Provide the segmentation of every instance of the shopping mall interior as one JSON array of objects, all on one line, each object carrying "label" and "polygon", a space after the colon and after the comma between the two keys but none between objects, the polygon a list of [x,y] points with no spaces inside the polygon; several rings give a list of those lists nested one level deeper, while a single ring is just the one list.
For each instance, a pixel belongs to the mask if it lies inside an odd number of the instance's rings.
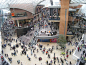
[{"label": "shopping mall interior", "polygon": [[1,1],[0,2],[0,65],[86,65],[86,43],[85,39],[86,35],[86,11],[86,0],[3,0]]}]

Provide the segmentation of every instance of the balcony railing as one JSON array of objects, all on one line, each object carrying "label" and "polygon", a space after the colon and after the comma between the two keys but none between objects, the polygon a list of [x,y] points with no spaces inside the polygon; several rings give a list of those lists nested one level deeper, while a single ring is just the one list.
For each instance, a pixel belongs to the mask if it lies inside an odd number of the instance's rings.
[{"label": "balcony railing", "polygon": [[76,16],[81,17],[85,17],[85,14],[78,14],[74,13],[76,14],[69,14],[69,16],[76,17]]},{"label": "balcony railing", "polygon": [[49,17],[49,20],[60,20],[60,17]]}]

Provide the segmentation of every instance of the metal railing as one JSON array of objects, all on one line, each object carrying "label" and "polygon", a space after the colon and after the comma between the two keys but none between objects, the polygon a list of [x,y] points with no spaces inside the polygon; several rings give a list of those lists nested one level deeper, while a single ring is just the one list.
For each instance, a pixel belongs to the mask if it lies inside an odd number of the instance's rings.
[{"label": "metal railing", "polygon": [[50,17],[49,20],[60,20],[60,17]]}]

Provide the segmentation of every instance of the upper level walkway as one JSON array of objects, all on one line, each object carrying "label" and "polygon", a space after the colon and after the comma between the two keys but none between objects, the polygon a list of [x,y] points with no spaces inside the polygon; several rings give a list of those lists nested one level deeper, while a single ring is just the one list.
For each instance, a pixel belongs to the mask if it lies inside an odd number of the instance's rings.
[{"label": "upper level walkway", "polygon": [[0,65],[2,64],[1,57],[1,50],[2,52],[1,43],[1,31],[0,33]]},{"label": "upper level walkway", "polygon": [[0,34],[0,55],[1,53],[1,49],[2,51],[1,44],[1,31]]}]

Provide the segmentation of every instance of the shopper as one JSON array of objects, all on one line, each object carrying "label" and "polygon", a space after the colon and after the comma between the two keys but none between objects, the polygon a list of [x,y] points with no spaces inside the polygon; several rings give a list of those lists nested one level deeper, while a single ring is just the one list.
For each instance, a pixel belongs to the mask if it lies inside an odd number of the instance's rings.
[{"label": "shopper", "polygon": [[46,61],[47,65],[48,65],[48,61]]},{"label": "shopper", "polygon": [[70,51],[70,56],[71,54],[71,49]]},{"label": "shopper", "polygon": [[72,65],[71,61],[70,60],[70,65]]},{"label": "shopper", "polygon": [[3,48],[2,50],[2,55],[3,53]]},{"label": "shopper", "polygon": [[21,61],[21,65],[24,65],[22,63]]},{"label": "shopper", "polygon": [[17,60],[17,63],[20,64],[20,60]]}]

